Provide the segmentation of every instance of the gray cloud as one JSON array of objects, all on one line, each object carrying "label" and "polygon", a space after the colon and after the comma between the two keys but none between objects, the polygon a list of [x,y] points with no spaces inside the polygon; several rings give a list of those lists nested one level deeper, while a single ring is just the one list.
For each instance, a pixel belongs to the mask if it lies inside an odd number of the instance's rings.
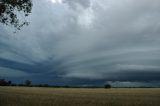
[{"label": "gray cloud", "polygon": [[0,68],[1,72],[0,70],[0,77],[25,77],[30,75],[26,72],[21,71],[7,68],[1,67]]},{"label": "gray cloud", "polygon": [[[17,68],[18,70],[21,65],[20,63],[26,64],[24,66],[30,65],[34,70],[30,70],[29,73],[37,73],[36,69],[41,69],[39,73],[43,74],[46,76],[57,76],[63,79],[76,78],[80,79],[103,80],[145,80],[159,80],[160,76],[160,60],[159,55],[160,49],[159,45],[160,39],[159,35],[160,21],[159,16],[160,4],[160,0],[140,0],[142,1],[132,0],[128,1],[124,0],[115,1],[111,0],[63,0],[63,3],[52,3],[49,1],[39,0],[41,1],[34,1],[34,5],[32,13],[28,20],[31,22],[29,26],[14,34],[12,33],[12,29],[6,26],[1,29],[0,30],[4,32],[0,34],[1,37],[0,42],[0,58],[11,61],[18,63]],[[22,71],[29,72],[24,68],[20,68]]]},{"label": "gray cloud", "polygon": [[158,81],[147,81],[149,82],[145,81],[139,81],[135,82],[137,81],[132,82],[128,81],[107,81],[106,83],[110,84],[114,87],[159,87],[160,86],[160,82]]},{"label": "gray cloud", "polygon": [[62,0],[63,2],[68,4],[71,8],[76,9],[77,9],[78,6],[83,6],[81,7],[86,8],[90,7],[91,3],[91,1],[89,0]]}]

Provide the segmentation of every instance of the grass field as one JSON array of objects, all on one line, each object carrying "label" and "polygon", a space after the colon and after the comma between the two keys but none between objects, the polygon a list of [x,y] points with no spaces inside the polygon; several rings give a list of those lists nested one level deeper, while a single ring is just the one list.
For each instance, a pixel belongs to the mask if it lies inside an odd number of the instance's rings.
[{"label": "grass field", "polygon": [[88,89],[86,88],[46,88],[26,87],[0,87],[0,106],[160,106],[160,88],[111,88],[113,89],[93,88]]}]

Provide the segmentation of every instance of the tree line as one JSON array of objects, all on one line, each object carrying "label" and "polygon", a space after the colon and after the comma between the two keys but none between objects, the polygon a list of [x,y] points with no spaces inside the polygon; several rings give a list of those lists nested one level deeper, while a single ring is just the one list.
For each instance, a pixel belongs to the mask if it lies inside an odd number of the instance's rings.
[{"label": "tree line", "polygon": [[[102,88],[102,85],[101,87],[95,86],[84,86],[86,87],[80,86],[76,86],[64,85],[58,86],[60,85],[56,85],[42,84],[32,84],[32,81],[28,80],[25,80],[24,83],[18,84],[14,83],[11,81],[10,80],[8,81],[4,79],[0,79],[0,86],[12,86],[27,87],[48,87],[63,88]],[[103,87],[107,89],[111,88],[111,85],[109,84],[105,84]]]},{"label": "tree line", "polygon": [[0,86],[30,86],[31,85],[31,81],[29,80],[27,80],[23,83],[25,84],[19,84],[13,83],[13,82],[9,80],[9,81],[4,80],[6,79],[0,79]]},{"label": "tree line", "polygon": [[32,84],[32,81],[28,80],[24,81],[24,83],[18,84],[14,83],[11,81],[10,80],[8,81],[4,79],[0,79],[0,86],[21,86],[34,87],[34,86],[37,87],[35,86],[40,87],[48,87],[50,85],[46,84],[40,84],[36,85]]}]

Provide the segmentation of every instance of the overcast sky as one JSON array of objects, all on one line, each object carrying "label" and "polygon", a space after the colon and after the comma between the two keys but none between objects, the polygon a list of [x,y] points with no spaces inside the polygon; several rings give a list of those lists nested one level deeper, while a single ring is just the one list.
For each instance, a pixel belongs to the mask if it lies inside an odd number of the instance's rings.
[{"label": "overcast sky", "polygon": [[86,84],[86,85],[110,83],[116,86],[122,85],[123,86],[143,86],[147,85],[152,86],[160,86],[160,0],[34,0],[32,13],[26,19],[30,22],[29,26],[26,26],[16,33],[13,33],[14,28],[0,24],[0,78],[6,78],[16,81],[22,81],[26,79],[29,79],[36,83],[65,84]]}]

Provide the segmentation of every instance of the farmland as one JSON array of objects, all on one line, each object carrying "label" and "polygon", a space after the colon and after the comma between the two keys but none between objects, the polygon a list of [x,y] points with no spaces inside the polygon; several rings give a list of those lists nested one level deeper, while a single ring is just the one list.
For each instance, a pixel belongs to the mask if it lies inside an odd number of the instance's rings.
[{"label": "farmland", "polygon": [[98,88],[48,88],[28,87],[0,87],[0,106],[159,106],[160,102],[160,88],[114,88],[110,89]]}]

